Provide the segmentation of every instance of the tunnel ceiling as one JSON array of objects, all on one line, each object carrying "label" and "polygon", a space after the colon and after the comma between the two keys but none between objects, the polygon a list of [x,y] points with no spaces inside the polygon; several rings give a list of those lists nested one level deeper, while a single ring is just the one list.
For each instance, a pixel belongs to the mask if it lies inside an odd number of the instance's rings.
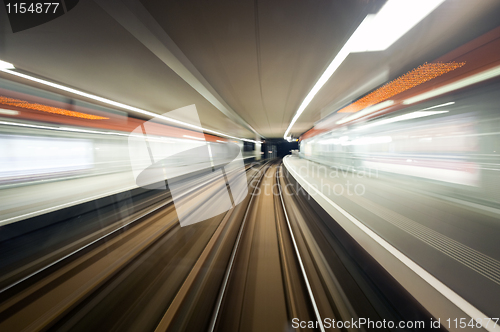
[{"label": "tunnel ceiling", "polygon": [[[281,137],[302,101],[333,58],[366,15],[377,11],[385,1],[280,0],[270,1],[245,0],[237,1],[191,1],[129,0],[108,2],[120,5],[127,4],[128,8],[141,5],[171,39],[185,57],[215,92],[242,121],[222,112],[182,78],[146,46],[140,35],[134,35],[116,20],[116,13],[103,6],[106,1],[83,1],[69,13],[41,26],[13,34],[8,24],[4,7],[0,11],[0,59],[14,63],[20,69],[104,97],[161,114],[187,105],[196,104],[203,126],[241,137],[254,137],[253,129],[265,137]],[[314,123],[351,101],[380,85],[427,61],[431,61],[492,28],[495,15],[500,15],[500,3],[495,0],[472,1],[468,0],[448,0],[385,52],[351,54],[316,96],[299,119],[291,132],[296,136],[312,127]]]}]

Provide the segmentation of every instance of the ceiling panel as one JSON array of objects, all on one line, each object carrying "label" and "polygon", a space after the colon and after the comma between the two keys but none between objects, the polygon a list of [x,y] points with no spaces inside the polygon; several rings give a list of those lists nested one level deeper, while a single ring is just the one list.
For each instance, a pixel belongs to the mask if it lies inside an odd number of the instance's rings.
[{"label": "ceiling panel", "polygon": [[143,4],[201,73],[234,110],[263,135],[269,137],[281,137],[303,99],[347,37],[367,14],[379,8],[384,1],[329,1],[320,0],[308,1],[298,0],[256,1],[252,0],[232,1],[167,1],[143,0]]},{"label": "ceiling panel", "polygon": [[53,81],[123,103],[160,114],[192,104],[196,104],[203,127],[243,137],[253,138],[254,134],[231,121],[183,80],[97,5],[92,1],[83,1],[70,12],[57,19],[37,27],[13,34],[10,27],[3,6],[0,10],[0,59],[13,63],[18,68]]}]

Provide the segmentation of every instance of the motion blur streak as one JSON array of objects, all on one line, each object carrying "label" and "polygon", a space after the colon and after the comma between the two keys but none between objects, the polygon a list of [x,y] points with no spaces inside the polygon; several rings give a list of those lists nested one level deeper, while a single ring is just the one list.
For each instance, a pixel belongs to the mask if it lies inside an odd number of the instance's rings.
[{"label": "motion blur streak", "polygon": [[[397,0],[389,0],[376,15],[368,15],[358,27],[337,54],[307,95],[296,112],[283,136],[286,140],[289,136],[289,133],[300,116],[318,92],[347,58],[350,53],[373,51],[382,51],[388,48],[441,4],[445,0],[430,0],[416,1],[414,0],[402,2]],[[354,111],[344,111],[347,112],[356,112]]]},{"label": "motion blur streak", "polygon": [[[496,315],[500,290],[500,259],[496,237],[499,231],[498,224],[500,200],[497,189],[500,182],[500,118],[498,113],[500,82],[493,80],[486,84],[407,107],[316,136],[301,141],[300,156],[309,162],[294,162],[297,172],[336,204],[359,220],[413,260],[417,265],[435,276],[468,304],[472,317]],[[449,298],[457,304],[462,303]]]},{"label": "motion blur streak", "polygon": [[[40,15],[22,4],[0,7],[0,210],[0,331],[237,332],[323,332],[406,331],[499,332],[500,309],[500,0],[257,0],[223,1],[96,0],[79,2],[72,12],[18,33],[11,30],[12,19]],[[27,11],[9,15],[11,9]]]},{"label": "motion blur streak", "polygon": [[94,95],[84,92],[68,87],[35,77],[14,71],[8,66],[0,67],[0,71],[32,81],[45,85],[80,96],[91,99],[113,106],[142,114],[159,118],[167,122],[197,130],[206,131],[218,135],[220,135],[231,138],[255,143],[256,141],[248,139],[235,137],[216,131],[195,126],[189,123],[166,117],[162,117],[157,114],[131,106],[105,98]]},{"label": "motion blur streak", "polygon": [[35,110],[51,113],[62,115],[75,117],[92,120],[98,120],[109,119],[109,118],[77,112],[62,109],[39,104],[35,103],[30,103],[26,101],[0,96],[0,104],[16,107]]},{"label": "motion blur streak", "polygon": [[376,104],[402,92],[412,88],[435,78],[465,65],[465,62],[457,63],[452,62],[450,63],[426,63],[416,68],[404,75],[388,83],[371,93],[348,106],[338,111],[340,113],[349,113],[356,112],[369,106]]}]

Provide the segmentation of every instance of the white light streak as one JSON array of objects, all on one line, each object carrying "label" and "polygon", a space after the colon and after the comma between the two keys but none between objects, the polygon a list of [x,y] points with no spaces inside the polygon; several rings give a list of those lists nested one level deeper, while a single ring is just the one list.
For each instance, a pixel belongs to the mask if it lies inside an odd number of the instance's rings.
[{"label": "white light streak", "polygon": [[347,57],[351,52],[383,51],[389,47],[434,10],[445,0],[389,0],[376,15],[371,14],[366,17],[332,61],[325,71],[307,95],[296,112],[283,136],[286,139],[297,120],[318,92],[324,85]]},{"label": "white light streak", "polygon": [[113,106],[117,107],[149,116],[189,128],[210,133],[221,136],[249,142],[257,143],[257,141],[244,138],[239,138],[216,131],[204,128],[171,118],[138,108],[118,102],[81,91],[55,83],[18,72],[11,70],[16,68],[13,65],[0,60],[0,71],[19,77],[48,86],[94,100]]},{"label": "white light streak", "polygon": [[490,69],[474,75],[464,78],[452,83],[442,86],[421,94],[414,97],[408,98],[402,102],[407,105],[438,96],[465,87],[496,77],[500,75],[500,66],[495,67]]}]

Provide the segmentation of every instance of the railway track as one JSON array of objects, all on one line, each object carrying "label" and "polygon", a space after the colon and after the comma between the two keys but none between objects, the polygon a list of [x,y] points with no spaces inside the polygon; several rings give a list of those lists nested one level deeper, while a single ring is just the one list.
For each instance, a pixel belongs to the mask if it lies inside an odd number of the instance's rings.
[{"label": "railway track", "polygon": [[[316,331],[333,331],[322,325],[322,314],[326,317],[339,317],[337,303],[333,309],[325,293],[330,290],[324,288],[317,266],[310,264],[304,264],[304,239],[291,224],[282,195],[279,165],[275,162],[264,167],[252,190],[252,195],[247,203],[234,210],[232,215],[228,214],[211,239],[155,330],[159,332],[168,331],[250,331],[311,330],[310,328],[293,328],[292,322],[294,318],[309,322],[316,322]],[[306,251],[306,259],[310,260],[312,256]]]},{"label": "railway track", "polygon": [[257,189],[258,193],[250,205],[244,222],[241,240],[234,249],[235,257],[235,263],[228,266],[226,273],[228,280],[221,290],[218,301],[221,305],[220,309],[215,311],[210,331],[244,331],[248,330],[257,331],[272,331],[281,330],[291,324],[291,320],[295,316],[305,320],[313,320],[316,302],[307,295],[307,282],[300,270],[300,259],[293,247],[292,234],[287,226],[285,213],[280,202],[276,199],[280,194],[275,175],[279,166],[275,164],[268,168]]},{"label": "railway track", "polygon": [[[72,255],[53,262],[42,270],[18,282],[4,291],[0,305],[0,330],[5,331],[102,331],[280,331],[284,330],[311,331],[363,331],[363,328],[336,328],[324,324],[325,319],[349,321],[362,317],[377,320],[387,317],[399,319],[374,308],[373,302],[380,308],[388,308],[383,302],[378,302],[367,282],[355,277],[356,271],[349,268],[349,259],[321,223],[321,219],[289,186],[278,161],[263,164],[257,171],[249,169],[247,174],[250,192],[242,202],[225,213],[200,223],[180,228],[173,204],[167,202],[119,231],[115,230],[76,251]],[[208,208],[208,199],[225,194],[224,188],[217,188],[211,181],[192,188],[185,193],[185,199],[196,209]],[[308,322],[298,327],[297,322]]]},{"label": "railway track", "polygon": [[[168,191],[144,201],[139,203],[142,208],[136,212],[130,212],[130,216],[116,222],[101,227],[96,231],[89,233],[85,232],[76,239],[67,244],[62,241],[63,245],[53,246],[48,254],[40,255],[33,253],[23,260],[23,264],[16,268],[12,268],[6,267],[0,276],[0,298],[10,290],[25,282],[30,281],[39,275],[53,268],[57,267],[81,253],[95,247],[139,223],[148,216],[174,203]],[[179,198],[190,195],[203,187],[217,180],[219,178],[214,178],[194,186],[184,185],[183,193]],[[249,171],[252,167],[246,166],[245,171]],[[126,210],[134,210],[129,208]]]},{"label": "railway track", "polygon": [[[191,251],[184,250],[183,254],[195,256],[204,246],[204,239],[208,240],[211,234],[220,220],[214,218],[198,226],[183,228],[179,226],[174,207],[169,200],[147,212],[142,216],[120,227],[81,247],[67,255],[16,281],[3,289],[0,307],[0,331],[33,331],[49,329],[63,321],[69,327],[71,319],[65,321],[66,316],[76,317],[71,313],[89,299],[94,298],[106,288],[105,293],[111,291],[108,284],[120,276],[123,277],[123,272],[138,262],[144,262],[154,249],[163,245],[173,250],[183,250],[186,246],[186,238],[198,238]],[[209,185],[214,181],[207,181],[189,189],[184,194],[184,199],[189,200],[195,209],[202,208],[207,201],[199,198],[200,191],[205,191],[204,197],[220,195],[221,190]],[[175,263],[175,256],[171,259]]]}]

